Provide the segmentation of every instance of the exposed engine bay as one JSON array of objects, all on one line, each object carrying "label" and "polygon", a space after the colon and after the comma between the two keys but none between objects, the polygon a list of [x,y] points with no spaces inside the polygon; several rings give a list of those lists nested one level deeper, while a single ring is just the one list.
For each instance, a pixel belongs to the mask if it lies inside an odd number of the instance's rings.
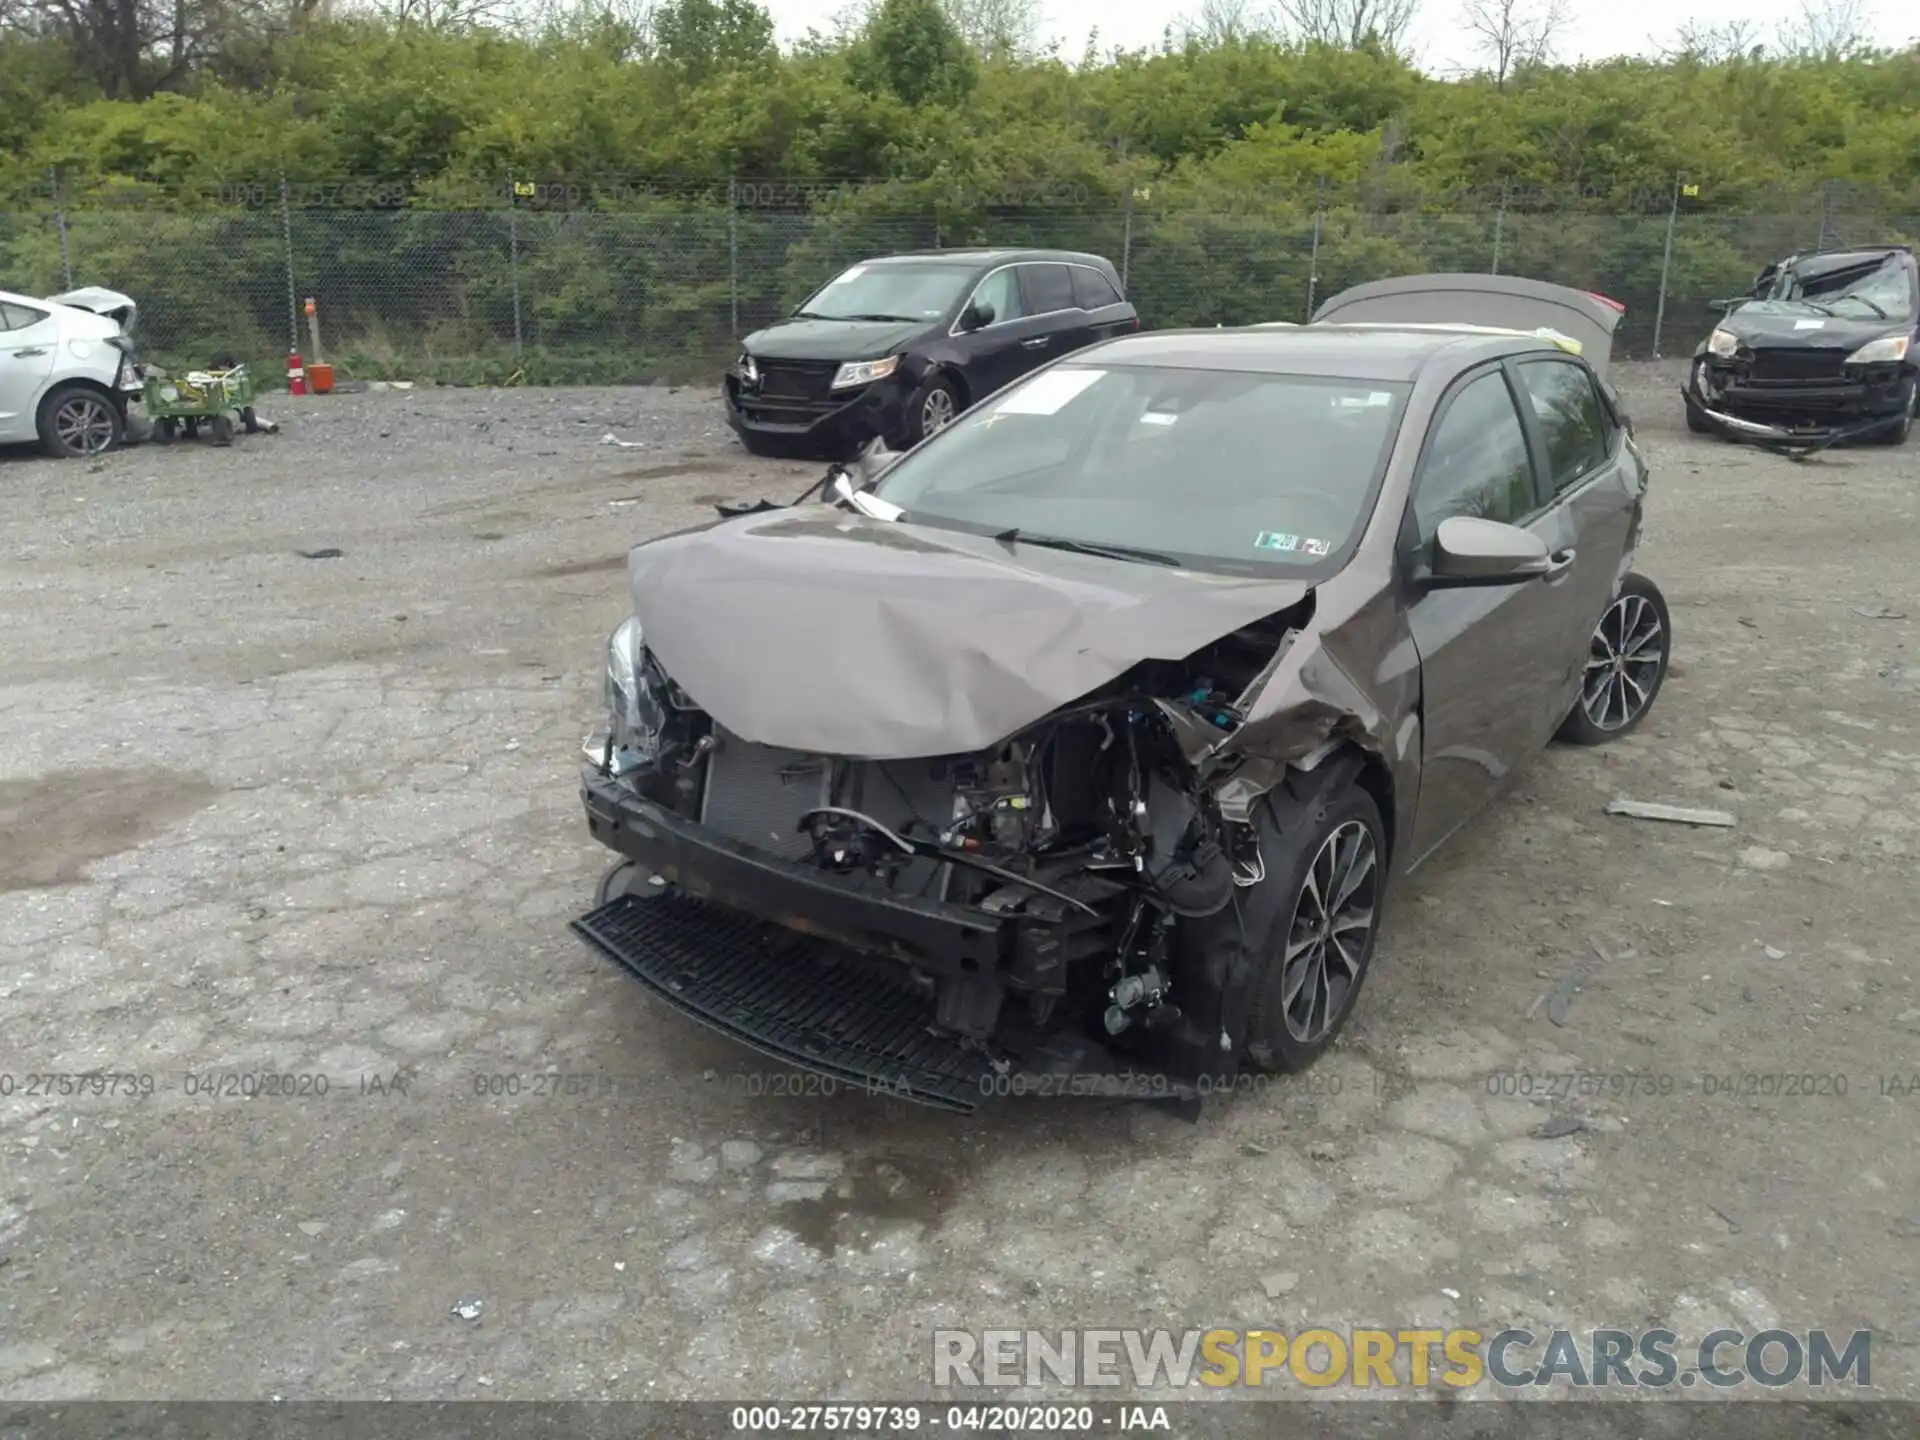
[{"label": "exposed engine bay", "polygon": [[[938,965],[852,925],[827,937],[886,960],[931,997],[933,1025],[1026,1065],[1041,1054],[1071,1055],[1076,1040],[1140,1064],[1160,1064],[1174,1039],[1204,1050],[1218,1034],[1220,967],[1196,963],[1180,932],[1231,910],[1238,890],[1263,878],[1254,827],[1227,819],[1214,792],[1221,776],[1203,777],[1192,757],[1243,724],[1246,704],[1312,611],[1311,594],[1298,604],[1220,638],[1181,662],[1148,661],[986,751],[931,758],[874,760],[813,754],[745,741],[712,720],[635,635],[630,671],[608,677],[612,728],[598,757],[602,774],[716,836],[834,879],[850,895],[942,902],[1013,922],[1001,951],[987,960]],[[691,874],[665,877],[698,895],[701,879]],[[812,933],[822,927],[770,915]]]}]

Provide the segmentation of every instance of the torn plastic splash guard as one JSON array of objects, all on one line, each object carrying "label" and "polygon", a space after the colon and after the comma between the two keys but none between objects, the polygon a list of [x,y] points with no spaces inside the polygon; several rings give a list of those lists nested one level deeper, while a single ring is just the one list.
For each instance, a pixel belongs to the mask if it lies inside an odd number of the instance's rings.
[{"label": "torn plastic splash guard", "polygon": [[992,1091],[993,1068],[986,1056],[952,1038],[930,1033],[932,1002],[917,991],[879,979],[871,967],[818,940],[677,895],[654,897],[623,896],[571,922],[573,931],[625,968],[653,994],[681,1013],[770,1057],[870,1093],[958,1113],[973,1112]]}]

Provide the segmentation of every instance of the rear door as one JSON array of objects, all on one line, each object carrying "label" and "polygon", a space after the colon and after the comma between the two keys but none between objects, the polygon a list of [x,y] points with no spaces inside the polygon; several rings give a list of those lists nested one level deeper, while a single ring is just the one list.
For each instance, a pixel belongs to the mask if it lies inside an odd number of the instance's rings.
[{"label": "rear door", "polygon": [[1087,313],[1090,342],[1096,342],[1138,329],[1137,317],[1111,278],[1091,265],[1069,265],[1076,304]]},{"label": "rear door", "polygon": [[1545,697],[1542,719],[1551,734],[1579,697],[1588,664],[1592,631],[1611,601],[1635,529],[1644,475],[1625,443],[1626,436],[1586,366],[1571,356],[1542,355],[1513,362],[1529,427],[1548,489],[1548,501],[1536,528],[1551,550],[1573,557],[1565,573],[1546,582],[1564,593],[1565,670],[1558,685]]},{"label": "rear door", "polygon": [[1017,266],[1029,314],[1035,319],[1036,331],[1022,343],[1028,370],[1088,345],[1094,336],[1089,316],[1076,299],[1071,265],[1055,262],[1027,262]]},{"label": "rear door", "polygon": [[1440,522],[1454,515],[1470,515],[1522,526],[1542,536],[1553,551],[1562,531],[1540,476],[1517,379],[1499,361],[1467,373],[1453,386],[1428,430],[1402,530],[1401,561],[1409,586],[1407,620],[1422,667],[1423,773],[1416,808],[1413,854],[1417,863],[1484,807],[1550,738],[1547,696],[1565,686],[1570,618],[1579,608],[1566,589],[1567,571],[1509,586],[1429,589],[1422,582]]},{"label": "rear door", "polygon": [[59,321],[50,311],[9,300],[0,301],[0,442],[27,442],[37,438],[36,404],[52,373],[58,349]]}]

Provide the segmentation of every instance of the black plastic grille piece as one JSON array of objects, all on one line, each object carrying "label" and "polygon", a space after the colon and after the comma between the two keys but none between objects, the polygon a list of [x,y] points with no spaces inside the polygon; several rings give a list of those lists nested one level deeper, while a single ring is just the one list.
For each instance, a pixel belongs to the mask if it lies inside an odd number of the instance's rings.
[{"label": "black plastic grille piece", "polygon": [[572,922],[572,930],[633,974],[653,994],[686,1015],[768,1056],[871,1092],[962,1114],[976,1110],[988,1091],[992,1069],[985,1056],[953,1037],[931,1033],[931,998],[905,984],[891,983],[872,965],[825,943],[681,895],[622,896]]}]

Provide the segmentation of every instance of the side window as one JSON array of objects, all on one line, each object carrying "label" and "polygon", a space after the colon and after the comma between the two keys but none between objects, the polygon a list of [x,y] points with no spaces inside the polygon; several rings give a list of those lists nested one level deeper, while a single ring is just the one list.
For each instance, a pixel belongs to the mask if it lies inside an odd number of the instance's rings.
[{"label": "side window", "polygon": [[1072,266],[1070,270],[1075,302],[1081,309],[1094,310],[1123,303],[1120,293],[1107,277],[1094,269],[1084,266]]},{"label": "side window", "polygon": [[1018,267],[1024,274],[1024,281],[1029,303],[1029,313],[1039,315],[1055,311],[1073,309],[1076,305],[1070,268],[1061,263],[1036,263]]},{"label": "side window", "polygon": [[11,331],[29,329],[47,318],[47,313],[9,302],[0,302],[0,331]]},{"label": "side window", "polygon": [[979,306],[992,306],[994,324],[1020,318],[1024,313],[1016,269],[1008,267],[994,272],[984,279],[973,294],[972,303]]},{"label": "side window", "polygon": [[1443,520],[1459,515],[1514,523],[1526,517],[1536,508],[1531,463],[1521,420],[1502,372],[1494,370],[1475,378],[1453,396],[1437,425],[1414,492],[1414,511],[1422,543],[1431,539]]},{"label": "side window", "polygon": [[1564,361],[1546,360],[1523,362],[1517,369],[1542,430],[1555,493],[1564,492],[1604,465],[1612,450],[1612,423],[1584,367]]}]

